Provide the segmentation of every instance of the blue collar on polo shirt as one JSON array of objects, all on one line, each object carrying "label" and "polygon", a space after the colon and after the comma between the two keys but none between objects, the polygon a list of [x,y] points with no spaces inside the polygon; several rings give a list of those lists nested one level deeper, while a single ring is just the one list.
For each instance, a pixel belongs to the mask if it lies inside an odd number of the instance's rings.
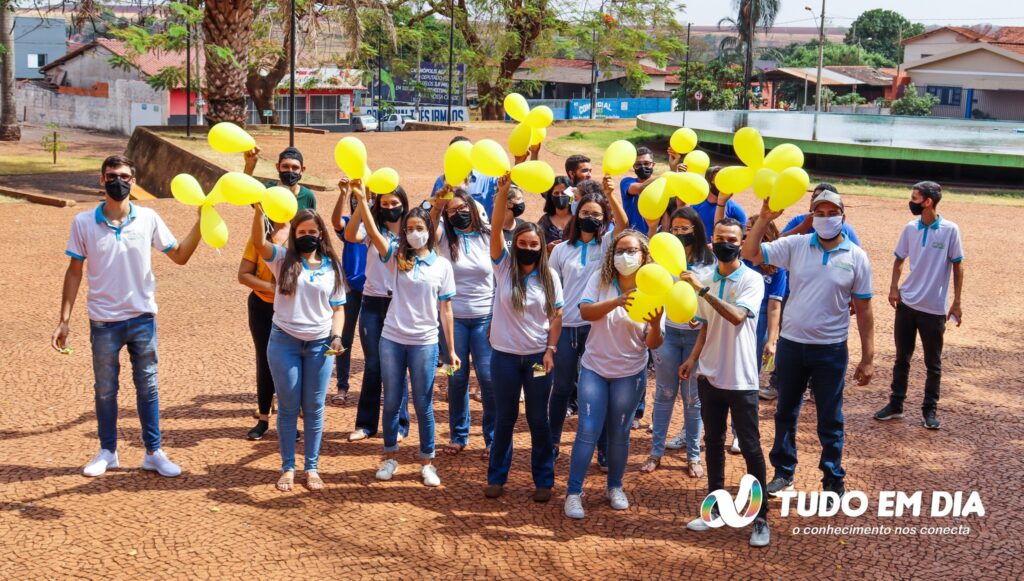
[{"label": "blue collar on polo shirt", "polygon": [[926,228],[934,230],[938,230],[940,226],[942,219],[941,215],[937,215],[936,220],[931,224],[926,226],[923,222],[923,219],[919,219],[917,225],[918,231]]},{"label": "blue collar on polo shirt", "polygon": [[735,282],[739,280],[741,276],[743,269],[747,268],[745,264],[741,263],[739,267],[727,276],[721,275],[717,266],[714,271],[713,281],[716,282],[722,281],[723,279],[727,279]]},{"label": "blue collar on polo shirt", "polygon": [[135,205],[129,201],[129,210],[127,218],[119,226],[115,226],[109,222],[103,212],[106,202],[104,201],[95,209],[95,219],[97,224],[104,224],[115,233],[115,237],[119,241],[123,228],[133,221],[136,216]]},{"label": "blue collar on polo shirt", "polygon": [[425,258],[418,257],[420,256],[415,256],[415,263],[418,264],[423,263],[429,266],[433,265],[437,257],[436,251],[431,251]]},{"label": "blue collar on polo shirt", "polygon": [[824,265],[828,264],[829,258],[832,253],[839,251],[850,251],[853,245],[845,234],[842,234],[843,240],[834,248],[830,250],[826,250],[821,244],[816,233],[810,235],[810,245],[818,247],[823,251],[822,264]]},{"label": "blue collar on polo shirt", "polygon": [[581,239],[577,239],[572,245],[577,248],[584,247],[580,254],[581,262],[584,267],[587,263],[587,255],[588,253],[585,247],[589,245],[595,245],[599,244],[598,237],[595,235],[590,242],[585,242]]},{"label": "blue collar on polo shirt", "polygon": [[331,261],[329,257],[324,254],[321,258],[321,265],[315,270],[311,269],[305,258],[299,257],[304,270],[310,272],[310,280],[312,281],[315,277],[320,275],[326,270],[331,267]]},{"label": "blue collar on polo shirt", "polygon": [[478,230],[468,231],[464,231],[457,228],[454,228],[455,232],[460,236],[467,237],[481,236]]}]

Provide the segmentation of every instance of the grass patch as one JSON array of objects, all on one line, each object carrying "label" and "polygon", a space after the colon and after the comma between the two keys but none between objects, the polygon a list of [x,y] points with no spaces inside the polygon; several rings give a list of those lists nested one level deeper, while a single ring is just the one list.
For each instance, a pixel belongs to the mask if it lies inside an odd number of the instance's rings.
[{"label": "grass patch", "polygon": [[20,155],[5,155],[4,163],[0,167],[0,175],[5,176],[75,172],[90,171],[98,173],[104,159],[97,157],[58,156],[58,164],[53,164],[51,154],[34,154]]},{"label": "grass patch", "polygon": [[[974,189],[966,187],[952,186],[943,188],[943,200],[948,201],[971,203],[983,203],[1003,206],[1024,207],[1024,191],[1017,190],[979,189]],[[812,176],[812,185],[821,181],[830,181],[844,194],[894,199],[909,199],[910,188],[911,184],[897,184],[865,179],[829,179],[819,180]]]},{"label": "grass patch", "polygon": [[[624,130],[602,130],[584,131],[575,130],[566,135],[546,143],[546,148],[553,153],[565,157],[575,154],[584,154],[591,158],[594,164],[599,164],[603,156],[604,151],[613,141],[625,140],[637,145],[659,140],[668,140],[668,135],[636,129]],[[664,151],[654,153],[663,157],[663,161],[667,160]]]},{"label": "grass patch", "polygon": [[26,201],[21,199],[2,195],[0,195],[0,204],[15,203],[23,203]]}]

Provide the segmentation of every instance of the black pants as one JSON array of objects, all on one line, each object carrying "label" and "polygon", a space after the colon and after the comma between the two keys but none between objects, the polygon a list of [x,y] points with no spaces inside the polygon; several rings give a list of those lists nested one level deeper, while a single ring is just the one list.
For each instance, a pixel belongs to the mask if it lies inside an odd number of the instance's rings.
[{"label": "black pants", "polygon": [[[758,390],[727,390],[716,388],[703,376],[698,376],[698,392],[701,404],[701,414],[704,425],[705,451],[709,493],[724,488],[725,446],[728,415],[732,414],[732,424],[737,434],[748,473],[757,478],[763,490],[766,490],[766,465],[760,442],[758,420]],[[763,502],[758,517],[765,518],[767,514],[767,502]]]},{"label": "black pants", "polygon": [[362,291],[352,290],[346,294],[346,302],[344,306],[344,323],[341,340],[344,351],[336,357],[337,373],[337,388],[339,393],[347,393],[349,389],[349,379],[351,368],[351,349],[353,345],[362,299]]},{"label": "black pants", "polygon": [[248,297],[248,322],[256,353],[256,379],[259,414],[265,415],[270,413],[275,390],[268,360],[267,351],[272,325],[272,320],[274,312],[274,304],[265,302],[253,292]]},{"label": "black pants", "polygon": [[925,392],[922,406],[922,410],[934,410],[937,406],[940,395],[941,367],[941,358],[946,320],[945,316],[921,312],[901,303],[897,306],[894,327],[894,332],[896,351],[895,362],[892,373],[891,402],[902,407],[907,391],[910,362],[915,349],[917,335],[920,334],[926,370]]}]

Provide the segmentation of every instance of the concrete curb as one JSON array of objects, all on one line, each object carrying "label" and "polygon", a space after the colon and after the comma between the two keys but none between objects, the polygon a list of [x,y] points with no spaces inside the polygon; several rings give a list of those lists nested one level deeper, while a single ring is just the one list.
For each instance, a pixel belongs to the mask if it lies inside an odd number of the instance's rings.
[{"label": "concrete curb", "polygon": [[21,199],[34,203],[56,207],[72,207],[77,204],[75,200],[40,194],[33,194],[7,188],[0,187],[0,195]]}]

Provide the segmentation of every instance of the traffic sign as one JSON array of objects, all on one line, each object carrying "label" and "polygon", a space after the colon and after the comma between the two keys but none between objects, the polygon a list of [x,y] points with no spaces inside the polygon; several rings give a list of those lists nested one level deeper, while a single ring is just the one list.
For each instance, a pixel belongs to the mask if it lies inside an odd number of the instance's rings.
[{"label": "traffic sign", "polygon": [[703,99],[703,95],[702,91],[699,90],[694,93],[694,99],[699,102]]}]

